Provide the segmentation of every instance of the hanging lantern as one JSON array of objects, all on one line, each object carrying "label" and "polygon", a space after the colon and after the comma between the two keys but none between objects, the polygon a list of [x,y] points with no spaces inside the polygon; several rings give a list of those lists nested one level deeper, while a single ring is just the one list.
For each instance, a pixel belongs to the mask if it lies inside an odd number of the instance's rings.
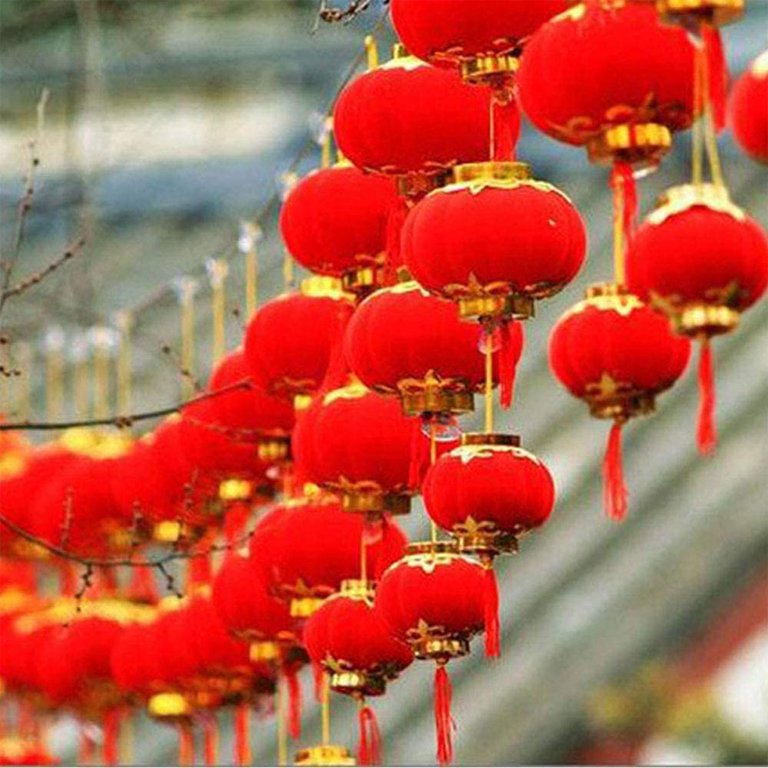
[{"label": "hanging lantern", "polygon": [[408,646],[392,636],[373,607],[374,595],[372,583],[359,580],[348,580],[342,583],[340,591],[328,598],[308,620],[304,628],[303,637],[308,653],[314,664],[328,673],[330,689],[342,694],[351,696],[358,701],[359,735],[358,760],[361,765],[377,765],[381,763],[381,740],[374,710],[364,702],[366,697],[383,695],[388,682],[395,679],[413,660],[413,655]]},{"label": "hanging lantern", "polygon": [[693,116],[694,49],[684,30],[662,25],[652,4],[622,0],[588,1],[578,4],[541,26],[528,41],[518,76],[521,103],[525,112],[536,127],[561,142],[586,147],[591,161],[599,163],[626,162],[639,169],[653,169],[672,145],[672,133],[690,127]]},{"label": "hanging lantern", "polygon": [[716,443],[714,419],[714,389],[709,338],[735,330],[742,313],[761,298],[768,284],[768,239],[762,227],[731,201],[726,188],[713,184],[672,187],[662,195],[656,208],[637,231],[628,254],[627,269],[630,288],[655,308],[669,316],[677,332],[701,342],[700,386],[701,400],[698,434],[699,449],[704,453],[711,451]]},{"label": "hanging lantern", "polygon": [[280,216],[280,231],[289,252],[303,266],[315,273],[340,278],[347,289],[356,293],[365,293],[381,285],[384,278],[383,270],[387,246],[387,231],[390,212],[397,203],[396,188],[391,180],[364,173],[344,161],[330,167],[313,171],[292,188],[283,205]]},{"label": "hanging lantern", "polygon": [[[414,57],[406,55],[402,47],[396,47],[395,56],[391,61],[359,76],[341,91],[334,109],[334,131],[339,148],[352,163],[362,170],[396,177],[401,194],[418,197],[446,180],[450,169],[458,163],[488,160],[490,152],[490,95],[487,90],[471,88],[463,83],[457,74],[431,67]],[[519,132],[519,114],[515,113],[514,142]]]},{"label": "hanging lantern", "polygon": [[331,278],[315,277],[303,281],[300,293],[286,293],[262,306],[249,322],[245,337],[245,355],[254,382],[272,395],[289,399],[310,394],[319,388],[334,358],[334,354],[354,307],[350,295],[343,292],[338,282]]},{"label": "hanging lantern", "polygon": [[362,513],[370,517],[379,517],[385,514],[407,514],[410,509],[410,500],[414,490],[411,484],[411,451],[413,446],[415,422],[403,416],[397,401],[374,393],[355,379],[345,386],[320,395],[302,415],[294,437],[297,470],[303,473],[305,479],[337,495],[345,511]]},{"label": "hanging lantern", "polygon": [[737,79],[732,88],[729,103],[729,118],[734,137],[739,146],[752,158],[763,163],[768,163],[768,89],[768,50],[754,59],[746,71]]},{"label": "hanging lantern", "polygon": [[376,576],[401,555],[406,541],[402,531],[393,523],[383,520],[375,530],[368,530],[364,517],[345,513],[332,495],[296,499],[277,507],[258,524],[251,539],[251,557],[259,570],[265,577],[273,595],[290,604],[292,617],[305,619],[320,607],[324,599],[339,590],[343,580],[360,576],[361,568],[366,567],[371,575]]},{"label": "hanging lantern", "polygon": [[594,285],[588,289],[586,299],[575,305],[560,318],[550,335],[549,352],[550,367],[557,379],[575,396],[587,402],[592,417],[614,420],[603,465],[606,513],[613,519],[622,520],[627,510],[627,494],[622,475],[621,454],[621,428],[629,419],[654,412],[656,395],[672,386],[684,372],[690,356],[690,342],[674,335],[668,321],[623,287],[608,283]]},{"label": "hanging lantern", "polygon": [[[481,333],[472,325],[461,322],[455,307],[451,302],[431,295],[415,282],[407,282],[375,292],[360,305],[348,327],[345,339],[346,358],[355,375],[369,388],[379,393],[399,396],[406,415],[447,415],[473,411],[473,393],[483,390],[485,385],[485,362],[478,349]],[[495,380],[501,379],[501,386],[511,392],[515,367],[522,352],[523,332],[520,323],[510,323],[494,362]]]},{"label": "hanging lantern", "polygon": [[484,628],[483,592],[485,571],[479,563],[459,554],[453,542],[423,542],[409,545],[404,558],[391,566],[382,576],[376,591],[375,608],[392,633],[411,647],[417,659],[434,661],[436,665],[435,688],[435,716],[437,736],[437,757],[441,766],[450,763],[453,756],[453,723],[451,715],[451,688],[445,665],[452,659],[467,655],[471,638]]},{"label": "hanging lantern", "polygon": [[460,316],[494,322],[511,318],[528,318],[534,314],[534,301],[554,295],[576,276],[584,260],[586,249],[586,234],[583,221],[570,200],[552,185],[531,179],[530,167],[522,163],[481,163],[458,166],[455,171],[456,183],[434,191],[415,207],[407,219],[403,234],[403,249],[406,265],[414,278],[427,290],[458,302]]}]

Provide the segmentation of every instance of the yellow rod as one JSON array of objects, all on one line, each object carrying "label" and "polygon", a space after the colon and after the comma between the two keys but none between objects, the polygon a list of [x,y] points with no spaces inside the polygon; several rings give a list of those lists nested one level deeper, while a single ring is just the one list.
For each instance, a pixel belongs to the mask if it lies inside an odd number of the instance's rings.
[{"label": "yellow rod", "polygon": [[131,335],[134,323],[133,314],[126,310],[118,313],[116,317],[116,323],[119,333],[117,360],[116,366],[117,390],[117,406],[119,414],[129,414],[132,410],[132,339]]},{"label": "yellow rod", "polygon": [[[435,425],[434,418],[430,423],[430,465],[435,465],[437,458],[436,424]],[[430,519],[430,536],[432,542],[438,542],[438,530],[434,520]]]},{"label": "yellow rod", "polygon": [[713,183],[720,188],[724,187],[724,181],[717,143],[714,110],[714,106],[711,100],[709,75],[703,43],[701,49],[697,48],[696,55],[701,57],[701,74],[704,110],[704,123],[703,128],[705,145]]},{"label": "yellow rod", "polygon": [[377,43],[375,37],[372,35],[367,35],[364,39],[364,44],[367,57],[367,67],[369,71],[375,69],[379,64],[379,55]]},{"label": "yellow rod", "polygon": [[283,281],[285,290],[290,290],[294,285],[294,260],[286,248],[284,251],[283,266]]},{"label": "yellow rod", "polygon": [[328,675],[324,671],[323,675],[322,692],[322,745],[327,746],[330,742],[330,688]]},{"label": "yellow rod", "polygon": [[484,395],[485,403],[485,430],[486,434],[492,434],[494,426],[493,399],[493,352],[492,333],[488,330],[485,334],[485,391]]},{"label": "yellow rod", "polygon": [[211,259],[207,265],[212,292],[211,298],[212,302],[213,334],[213,363],[218,362],[224,355],[226,351],[226,304],[225,285],[228,272],[228,264],[222,259]]},{"label": "yellow rod", "polygon": [[614,274],[615,282],[619,285],[624,285],[626,280],[625,265],[625,259],[624,228],[623,221],[624,217],[625,195],[623,177],[619,182],[613,185],[614,217],[613,227],[614,231]]},{"label": "yellow rod", "polygon": [[93,338],[93,357],[92,361],[93,369],[93,414],[95,418],[105,418],[110,412],[109,396],[110,377],[109,370],[109,341],[106,335],[108,329],[100,328],[95,328]]},{"label": "yellow rod", "polygon": [[258,301],[258,263],[257,242],[261,233],[258,225],[252,222],[242,222],[240,231],[239,248],[245,259],[245,303],[247,319],[251,317],[256,310]]}]

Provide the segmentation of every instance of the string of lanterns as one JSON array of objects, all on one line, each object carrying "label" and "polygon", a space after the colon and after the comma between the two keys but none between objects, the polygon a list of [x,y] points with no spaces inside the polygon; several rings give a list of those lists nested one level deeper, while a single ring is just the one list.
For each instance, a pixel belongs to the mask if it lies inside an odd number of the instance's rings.
[{"label": "string of lanterns", "polygon": [[[366,39],[369,69],[343,88],[333,110],[336,159],[328,133],[321,167],[294,184],[281,207],[280,231],[289,254],[313,275],[256,309],[255,255],[248,274],[250,316],[241,347],[225,354],[222,329],[223,273],[212,269],[217,360],[206,389],[218,396],[194,400],[138,440],[125,432],[73,428],[51,443],[33,447],[15,433],[0,432],[0,677],[7,736],[0,737],[0,762],[51,764],[43,724],[63,711],[103,729],[103,762],[131,761],[119,748],[133,711],[140,708],[178,732],[179,764],[195,763],[198,737],[206,764],[216,764],[221,713],[232,717],[237,765],[251,763],[250,715],[276,719],[277,764],[289,764],[288,740],[301,740],[301,669],[311,666],[322,714],[322,741],[296,752],[294,765],[380,764],[384,743],[371,701],[382,696],[414,660],[433,662],[436,759],[448,765],[455,750],[448,663],[471,652],[471,639],[484,634],[486,657],[500,657],[499,597],[493,562],[547,522],[556,503],[555,481],[547,466],[514,435],[495,430],[494,405],[513,405],[515,373],[537,304],[560,292],[577,277],[587,252],[586,226],[571,199],[515,157],[521,113],[552,139],[585,149],[590,163],[609,168],[614,224],[613,274],[560,317],[550,334],[549,359],[553,375],[598,418],[612,421],[604,465],[606,513],[621,520],[629,508],[621,457],[622,430],[629,420],[654,412],[657,397],[684,376],[694,340],[701,347],[699,448],[710,453],[716,442],[711,338],[736,330],[741,314],[761,298],[768,283],[768,240],[763,229],[729,198],[717,152],[717,134],[725,118],[725,67],[718,26],[739,17],[744,0],[519,0],[391,0],[391,18],[401,41],[389,62],[380,63],[374,39]],[[737,141],[759,161],[767,158],[764,100],[767,69],[762,56],[734,87],[730,110]],[[669,189],[639,227],[636,180],[658,168],[679,132],[693,128],[692,182]],[[360,739],[356,754],[331,738],[331,692],[355,699]],[[422,493],[432,535],[409,543],[397,521]],[[190,368],[194,350],[191,286],[180,286],[183,366]],[[157,548],[186,560],[186,584],[178,591],[162,561],[144,556]],[[458,420],[474,410],[476,393],[484,399],[484,430],[464,433]],[[157,567],[177,594],[158,595]],[[84,730],[80,760],[89,760],[92,743]],[[88,565],[81,584],[70,558]]]}]

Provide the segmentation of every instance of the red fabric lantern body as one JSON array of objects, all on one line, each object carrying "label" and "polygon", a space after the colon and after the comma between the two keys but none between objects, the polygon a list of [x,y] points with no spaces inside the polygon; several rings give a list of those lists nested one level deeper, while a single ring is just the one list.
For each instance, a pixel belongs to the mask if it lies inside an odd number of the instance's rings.
[{"label": "red fabric lantern body", "polygon": [[387,681],[393,679],[412,662],[413,655],[408,646],[393,637],[383,623],[379,614],[373,610],[373,593],[363,582],[352,580],[343,584],[340,592],[330,597],[309,619],[304,627],[303,638],[311,660],[326,670],[330,676],[330,685],[333,690],[358,697],[384,694]]},{"label": "red fabric lantern body", "polygon": [[462,317],[487,318],[530,317],[533,313],[533,301],[559,292],[579,271],[586,253],[586,236],[584,224],[577,210],[565,195],[549,184],[531,180],[529,167],[521,163],[485,163],[458,167],[455,172],[458,182],[434,191],[416,206],[407,219],[403,234],[403,249],[406,265],[415,279],[427,290],[458,302]]},{"label": "red fabric lantern body", "polygon": [[731,202],[726,189],[713,185],[689,185],[668,190],[633,238],[627,264],[628,280],[631,289],[670,317],[677,331],[702,342],[700,372],[701,396],[697,445],[703,454],[714,449],[716,441],[714,418],[714,381],[709,337],[734,330],[742,313],[764,295],[768,281],[768,238],[759,224]]},{"label": "red fabric lantern body", "polygon": [[[406,56],[392,61],[359,76],[341,92],[334,109],[334,130],[339,148],[350,161],[363,170],[401,177],[407,182],[402,190],[417,194],[430,188],[429,178],[442,177],[457,163],[487,160],[490,155],[490,92],[464,85],[457,74],[433,68],[413,57]],[[515,125],[515,141],[519,128],[519,113]]]},{"label": "red fabric lantern body", "polygon": [[294,450],[297,466],[307,480],[338,495],[345,510],[375,516],[387,513],[401,514],[409,512],[412,491],[410,487],[411,451],[414,438],[414,421],[403,416],[398,401],[371,392],[357,380],[346,386],[321,395],[301,417],[301,423],[294,439]]},{"label": "red fabric lantern body", "polygon": [[[455,307],[451,302],[431,295],[413,281],[375,292],[361,304],[348,327],[345,342],[346,358],[352,370],[366,386],[383,394],[396,394],[400,396],[405,413],[409,415],[462,413],[473,410],[472,394],[484,388],[484,359],[478,348],[480,332],[477,326],[461,322]],[[512,371],[522,351],[523,333],[520,323],[510,323],[507,343],[502,351],[513,361]],[[499,356],[497,352],[494,364],[498,381]]]},{"label": "red fabric lantern body", "polygon": [[656,395],[672,386],[685,370],[690,356],[690,341],[673,334],[667,319],[657,314],[636,296],[611,283],[591,287],[585,300],[575,305],[560,318],[550,335],[549,352],[550,366],[557,379],[575,396],[586,401],[593,417],[614,419],[604,467],[606,483],[606,511],[613,519],[622,519],[626,512],[626,492],[621,475],[621,427],[629,418],[654,411]]},{"label": "red fabric lantern body", "polygon": [[322,278],[305,280],[300,294],[283,294],[261,307],[249,322],[245,338],[245,354],[254,382],[273,395],[291,399],[296,395],[310,394],[319,388],[328,370],[354,306],[349,296]]},{"label": "red fabric lantern body", "polygon": [[734,137],[741,148],[750,156],[762,163],[768,163],[768,50],[755,59],[747,71],[743,73],[733,85],[729,102],[729,112],[730,122]]},{"label": "red fabric lantern body", "polygon": [[437,664],[435,683],[435,713],[438,761],[442,764],[451,763],[453,750],[452,741],[453,723],[450,710],[451,690],[445,666],[449,660],[467,654],[471,638],[484,627],[483,591],[485,577],[483,567],[477,562],[458,554],[454,544],[430,542],[410,545],[404,558],[390,567],[382,576],[376,592],[375,608],[392,633],[410,646],[418,659],[434,660]]},{"label": "red fabric lantern body", "polygon": [[280,229],[284,241],[291,255],[303,266],[316,273],[341,278],[346,285],[369,288],[380,283],[387,245],[387,231],[390,212],[398,203],[395,185],[391,180],[367,174],[345,163],[311,172],[291,190],[281,210]]},{"label": "red fabric lantern body", "polygon": [[363,551],[368,572],[375,577],[402,554],[407,539],[394,523],[383,520],[376,531],[367,530],[368,525],[361,516],[346,514],[334,497],[320,496],[294,500],[275,509],[262,520],[251,539],[251,557],[266,579],[275,597],[290,603],[292,617],[307,618],[321,605],[323,600],[340,588],[342,581],[360,576]]},{"label": "red fabric lantern body", "polygon": [[662,24],[653,5],[623,0],[586,0],[541,26],[528,42],[518,76],[521,102],[527,115],[539,129],[560,141],[575,145],[586,145],[592,160],[598,162],[616,160],[653,168],[671,145],[671,133],[688,127],[692,120],[694,49],[683,30]]}]

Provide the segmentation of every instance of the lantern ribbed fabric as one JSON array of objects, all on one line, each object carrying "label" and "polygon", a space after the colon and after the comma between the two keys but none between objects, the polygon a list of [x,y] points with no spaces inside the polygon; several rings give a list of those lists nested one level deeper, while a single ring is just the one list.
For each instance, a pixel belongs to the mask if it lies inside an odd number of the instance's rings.
[{"label": "lantern ribbed fabric", "polygon": [[692,119],[694,49],[682,29],[662,24],[652,3],[630,2],[623,0],[588,0],[575,6],[540,27],[527,43],[518,77],[521,103],[526,114],[538,129],[563,142],[579,146],[611,126],[657,123],[673,131],[688,128]]},{"label": "lantern ribbed fabric", "polygon": [[754,159],[763,163],[768,163],[768,51],[765,51],[753,61],[748,69],[736,80],[731,90],[728,107],[730,124],[734,137],[741,148]]},{"label": "lantern ribbed fabric", "polygon": [[336,165],[311,172],[291,190],[285,201],[280,213],[280,231],[289,252],[303,266],[315,273],[340,277],[356,268],[382,265],[387,244],[387,230],[390,211],[398,201],[394,184],[391,180],[368,174],[348,165]]},{"label": "lantern ribbed fabric", "polygon": [[633,294],[610,292],[590,296],[567,311],[560,319],[551,333],[549,347],[550,366],[557,379],[575,396],[588,402],[593,416],[615,419],[604,466],[606,514],[615,519],[622,519],[626,513],[627,503],[621,470],[620,428],[627,418],[653,410],[655,396],[673,385],[685,370],[690,356],[690,341],[673,334],[667,319],[659,315]]}]

